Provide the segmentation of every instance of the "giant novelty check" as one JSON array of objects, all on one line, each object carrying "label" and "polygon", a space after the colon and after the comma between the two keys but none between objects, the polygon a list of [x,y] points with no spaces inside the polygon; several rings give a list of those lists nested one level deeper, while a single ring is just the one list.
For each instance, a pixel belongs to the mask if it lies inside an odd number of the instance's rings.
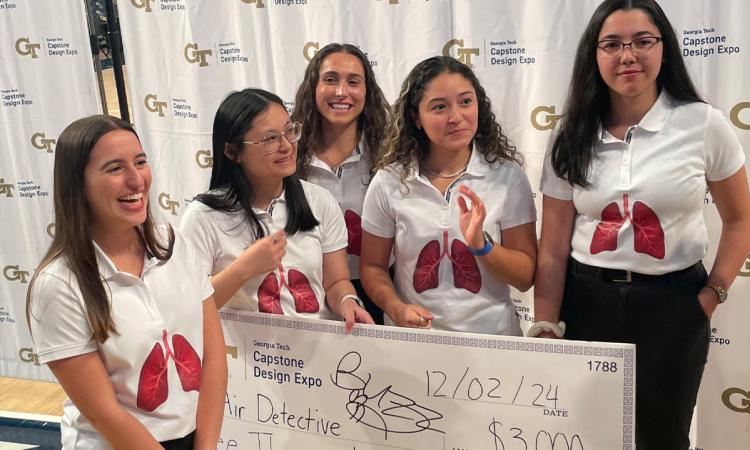
[{"label": "giant novelty check", "polygon": [[358,325],[350,336],[344,333],[343,323],[227,311],[221,312],[228,354],[229,379],[220,449],[277,450],[283,449],[370,450],[415,449],[444,450],[616,450],[633,449],[635,371],[635,350],[633,345],[533,339]]}]

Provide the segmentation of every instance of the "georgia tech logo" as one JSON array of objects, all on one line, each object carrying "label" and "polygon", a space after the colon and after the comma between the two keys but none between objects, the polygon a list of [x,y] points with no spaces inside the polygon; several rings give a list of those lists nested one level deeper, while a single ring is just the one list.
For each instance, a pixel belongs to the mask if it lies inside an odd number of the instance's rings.
[{"label": "georgia tech logo", "polygon": [[26,362],[32,363],[38,367],[40,364],[38,360],[38,354],[34,353],[32,348],[20,348],[18,354],[21,361]]},{"label": "georgia tech logo", "polygon": [[[738,128],[745,130],[750,130],[750,122],[743,122],[740,118],[740,112],[743,110],[750,110],[750,102],[740,102],[731,109],[730,114],[730,119],[733,124]],[[746,114],[750,115],[750,111]]]},{"label": "georgia tech logo", "polygon": [[187,62],[193,64],[197,63],[200,67],[204,67],[209,65],[206,60],[206,56],[211,56],[213,51],[209,49],[199,50],[199,47],[197,43],[188,43],[184,49],[184,56]]},{"label": "georgia tech logo", "polygon": [[135,7],[139,9],[144,9],[146,13],[147,12],[151,12],[152,11],[151,6],[151,1],[153,0],[130,0],[131,4]]},{"label": "georgia tech logo", "polygon": [[9,183],[5,183],[3,178],[0,178],[0,195],[4,194],[6,198],[11,197],[13,197],[13,193],[14,185]]},{"label": "georgia tech logo", "polygon": [[177,215],[176,211],[179,206],[179,202],[171,199],[170,195],[165,193],[160,193],[158,197],[158,202],[159,206],[165,210],[169,211],[173,215]]},{"label": "georgia tech logo", "polygon": [[27,278],[29,275],[28,271],[19,270],[19,265],[8,265],[3,268],[3,274],[6,279],[10,281],[14,281],[18,280],[20,283],[27,284]]},{"label": "georgia tech logo", "polygon": [[750,256],[749,254],[744,263],[740,268],[737,276],[750,277]]},{"label": "georgia tech logo", "polygon": [[196,152],[195,156],[195,160],[197,164],[200,168],[211,168],[213,164],[213,160],[211,155],[211,151],[207,149],[201,149]]},{"label": "georgia tech logo", "polygon": [[241,3],[250,4],[256,4],[256,8],[265,8],[264,0],[240,0],[243,2]]},{"label": "georgia tech logo", "polygon": [[163,101],[158,101],[156,94],[147,94],[144,99],[144,105],[148,111],[157,113],[161,117],[165,117],[164,110],[167,106],[167,103]]},{"label": "georgia tech logo", "polygon": [[735,412],[750,414],[750,391],[746,391],[740,388],[734,387],[725,390],[722,394],[722,401],[727,408]]},{"label": "georgia tech logo", "polygon": [[[450,39],[444,46],[442,50],[443,56],[452,56],[473,69],[472,56],[480,56],[479,48],[465,48],[463,39]],[[451,54],[452,47],[457,47],[455,55]]]},{"label": "georgia tech logo", "polygon": [[47,138],[43,132],[34,133],[31,137],[31,142],[32,146],[38,149],[42,150],[46,150],[47,153],[53,153],[53,147],[57,141],[55,139]]},{"label": "georgia tech logo", "polygon": [[305,59],[309,62],[313,57],[318,50],[319,50],[320,46],[318,42],[314,42],[310,41],[312,42],[308,42],[304,45],[302,53]]},{"label": "georgia tech logo", "polygon": [[235,346],[231,346],[227,345],[226,344],[225,349],[226,354],[232,357],[232,359],[237,359],[238,355],[238,348]]},{"label": "georgia tech logo", "polygon": [[561,116],[562,115],[556,114],[556,108],[553,104],[552,106],[539,106],[532,110],[531,115],[531,123],[534,128],[541,131],[550,130],[555,128]]},{"label": "georgia tech logo", "polygon": [[18,54],[22,56],[26,56],[31,55],[32,59],[38,59],[37,50],[41,50],[41,44],[35,43],[31,43],[29,38],[25,37],[21,37],[15,41],[15,48]]},{"label": "georgia tech logo", "polygon": [[51,223],[46,227],[46,231],[48,235],[52,238],[54,238],[55,234],[55,223]]}]

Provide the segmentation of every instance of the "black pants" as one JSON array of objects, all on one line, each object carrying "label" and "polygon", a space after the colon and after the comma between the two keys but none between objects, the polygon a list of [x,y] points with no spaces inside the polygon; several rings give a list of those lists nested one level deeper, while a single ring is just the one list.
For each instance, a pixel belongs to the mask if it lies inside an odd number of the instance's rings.
[{"label": "black pants", "polygon": [[351,281],[357,293],[357,296],[363,301],[365,308],[370,315],[373,319],[376,324],[383,325],[384,323],[383,312],[375,303],[370,300],[365,291],[359,279],[352,279]]},{"label": "black pants", "polygon": [[166,441],[161,442],[161,444],[165,450],[192,450],[194,445],[195,431],[194,431],[182,438]]},{"label": "black pants", "polygon": [[641,450],[686,450],[689,446],[689,430],[698,390],[708,352],[710,329],[709,321],[698,302],[697,294],[705,284],[708,275],[700,262],[686,269],[661,276],[632,275],[632,281],[614,281],[628,278],[625,273],[589,266],[569,259],[561,316],[567,325],[566,339],[631,343],[636,344],[636,449]]}]

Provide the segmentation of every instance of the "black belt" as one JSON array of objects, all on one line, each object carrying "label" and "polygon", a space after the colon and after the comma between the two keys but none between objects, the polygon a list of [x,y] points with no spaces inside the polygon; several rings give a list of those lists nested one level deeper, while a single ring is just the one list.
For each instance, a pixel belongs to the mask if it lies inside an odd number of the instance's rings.
[{"label": "black belt", "polygon": [[684,269],[660,275],[656,275],[644,274],[627,270],[605,268],[584,264],[570,257],[569,264],[574,272],[583,274],[597,278],[604,281],[629,284],[639,282],[658,282],[671,281],[678,278],[694,269],[703,263],[700,261]]}]

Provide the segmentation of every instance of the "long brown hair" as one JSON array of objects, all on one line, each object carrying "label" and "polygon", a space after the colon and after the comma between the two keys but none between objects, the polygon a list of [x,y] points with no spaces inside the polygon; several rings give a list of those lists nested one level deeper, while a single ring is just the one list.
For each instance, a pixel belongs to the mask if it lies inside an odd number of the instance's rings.
[{"label": "long brown hair", "polygon": [[300,175],[305,177],[305,171],[311,160],[314,153],[322,147],[322,128],[320,114],[317,108],[316,99],[316,88],[320,79],[320,67],[324,59],[329,55],[335,53],[341,53],[350,54],[358,58],[364,68],[366,93],[364,109],[358,118],[357,129],[359,135],[364,137],[365,146],[363,150],[373,163],[378,159],[378,152],[385,137],[386,129],[390,107],[382,91],[377,83],[369,59],[360,49],[351,44],[331,43],[319,50],[313,57],[307,67],[303,81],[298,88],[295,99],[295,107],[290,120],[302,123],[302,135],[298,145],[298,167]]},{"label": "long brown hair", "polygon": [[[84,171],[88,163],[90,153],[98,141],[107,133],[118,130],[126,130],[138,136],[129,123],[118,118],[104,115],[96,115],[73,121],[59,136],[55,150],[53,195],[55,218],[55,233],[53,241],[30,282],[26,300],[26,322],[30,322],[33,286],[40,272],[58,258],[62,258],[77,280],[92,330],[92,340],[101,343],[106,342],[110,332],[118,334],[111,316],[111,308],[104,281],[100,277],[95,251],[90,232],[90,214],[85,195]],[[146,221],[137,227],[138,234],[147,251],[160,260],[168,260],[172,253],[174,238],[173,230],[170,226],[166,243],[159,239],[150,212],[147,211]]]}]

